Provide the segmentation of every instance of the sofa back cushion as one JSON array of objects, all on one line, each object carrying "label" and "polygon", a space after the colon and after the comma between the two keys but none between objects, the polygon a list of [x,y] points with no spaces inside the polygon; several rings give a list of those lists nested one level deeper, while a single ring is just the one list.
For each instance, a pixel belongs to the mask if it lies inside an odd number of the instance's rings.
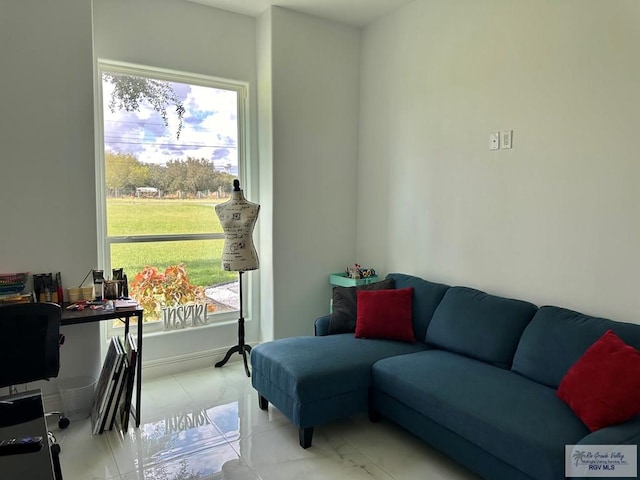
[{"label": "sofa back cushion", "polygon": [[623,341],[640,350],[640,325],[618,322],[607,319],[585,315],[571,310],[553,306],[545,306],[540,308],[523,333],[514,358],[512,370],[539,383],[552,387],[557,388],[570,367],[609,329],[613,330]]},{"label": "sofa back cushion", "polygon": [[450,287],[435,312],[427,331],[427,343],[439,348],[468,356],[506,369],[510,368],[520,337],[537,310],[536,306],[528,302],[491,295],[478,290],[466,287]]},{"label": "sofa back cushion", "polygon": [[412,319],[414,335],[417,341],[424,342],[428,326],[431,321],[434,312],[444,296],[446,291],[451,287],[446,285],[427,281],[418,277],[399,273],[389,273],[386,278],[394,280],[396,289],[413,288],[412,315]]}]

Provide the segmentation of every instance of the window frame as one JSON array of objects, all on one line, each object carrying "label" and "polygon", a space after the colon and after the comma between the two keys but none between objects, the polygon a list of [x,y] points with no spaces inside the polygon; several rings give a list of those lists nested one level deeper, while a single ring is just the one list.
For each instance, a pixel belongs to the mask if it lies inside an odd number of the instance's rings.
[{"label": "window frame", "polygon": [[[224,240],[224,233],[166,234],[108,236],[105,176],[105,142],[102,77],[103,73],[111,73],[129,75],[235,91],[237,96],[238,153],[238,178],[242,185],[247,185],[250,178],[247,157],[249,139],[247,134],[249,118],[249,84],[245,82],[216,77],[103,59],[97,59],[95,97],[96,118],[95,139],[96,145],[95,166],[98,267],[106,272],[111,272],[111,245],[117,244],[199,240]],[[210,315],[208,326],[194,328],[206,328],[214,325],[227,324],[238,319],[238,310]],[[170,334],[176,330],[162,330],[162,321],[145,323],[144,332]],[[108,322],[104,322],[106,338],[121,333],[122,326],[113,326]],[[245,294],[254,292],[256,287],[250,278],[245,278]],[[246,319],[250,319],[252,300],[242,306]]]}]

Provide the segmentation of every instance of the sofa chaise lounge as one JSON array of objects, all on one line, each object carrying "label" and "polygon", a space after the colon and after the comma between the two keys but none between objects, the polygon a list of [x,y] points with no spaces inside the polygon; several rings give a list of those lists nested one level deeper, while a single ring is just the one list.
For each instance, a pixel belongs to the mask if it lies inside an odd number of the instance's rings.
[{"label": "sofa chaise lounge", "polygon": [[529,302],[492,295],[472,288],[433,283],[414,276],[396,273],[388,275],[398,289],[412,288],[411,321],[415,342],[407,342],[376,338],[358,338],[353,333],[329,334],[330,315],[316,319],[316,336],[287,338],[258,344],[251,353],[252,383],[259,395],[260,407],[266,410],[270,402],[298,427],[300,445],[304,448],[311,446],[314,427],[358,413],[367,413],[374,422],[380,415],[395,422],[484,478],[497,479],[565,479],[565,445],[636,445],[640,439],[640,417],[632,416],[629,420],[592,431],[558,394],[558,389],[568,372],[605,333],[611,330],[633,350],[640,348],[640,326],[590,316],[556,306],[538,307]]}]

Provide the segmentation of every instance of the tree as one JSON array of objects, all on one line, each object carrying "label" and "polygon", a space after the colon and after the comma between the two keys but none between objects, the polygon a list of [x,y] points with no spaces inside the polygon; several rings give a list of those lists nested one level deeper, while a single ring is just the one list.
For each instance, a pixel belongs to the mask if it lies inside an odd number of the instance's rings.
[{"label": "tree", "polygon": [[169,191],[169,185],[167,179],[166,171],[166,167],[161,165],[153,164],[149,164],[148,167],[149,175],[148,186],[157,188],[162,191]]},{"label": "tree", "polygon": [[177,160],[172,160],[167,163],[165,173],[165,181],[167,186],[166,189],[173,192],[184,191],[187,189],[185,181],[186,177],[186,167],[183,161]]},{"label": "tree", "polygon": [[135,191],[135,188],[141,186],[147,186],[149,178],[149,168],[130,154],[114,154],[108,151],[105,155],[105,184],[108,189],[113,190],[116,194],[123,191]]},{"label": "tree", "polygon": [[212,186],[211,190],[216,191],[221,187],[223,191],[228,192],[230,191],[233,184],[233,181],[236,177],[226,172],[214,171],[214,182]]},{"label": "tree", "polygon": [[214,184],[215,179],[215,175],[213,163],[205,159],[197,159],[189,157],[186,161],[186,172],[185,185],[187,190],[195,194],[199,191],[211,190]]},{"label": "tree", "polygon": [[162,118],[164,123],[168,128],[168,115],[167,110],[170,105],[174,105],[179,122],[176,137],[178,140],[183,126],[185,109],[182,103],[173,90],[169,82],[141,77],[103,73],[103,80],[111,83],[114,87],[109,104],[109,109],[114,113],[116,109],[130,112],[139,111],[140,103],[146,100]]}]

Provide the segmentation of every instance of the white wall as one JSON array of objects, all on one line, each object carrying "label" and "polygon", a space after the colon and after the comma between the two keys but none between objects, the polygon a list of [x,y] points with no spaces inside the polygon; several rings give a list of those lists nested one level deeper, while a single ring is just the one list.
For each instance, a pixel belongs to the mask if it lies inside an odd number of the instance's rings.
[{"label": "white wall", "polygon": [[355,261],[356,215],[356,170],[358,121],[360,30],[277,7],[271,7],[271,85],[272,127],[273,269],[274,338],[313,334],[313,319],[328,313],[330,294],[328,275]]},{"label": "white wall", "polygon": [[260,339],[265,340],[274,339],[274,311],[273,260],[274,240],[273,227],[273,148],[272,59],[271,55],[272,49],[271,34],[272,30],[271,9],[267,9],[257,20],[256,46],[258,107],[258,148],[260,159],[260,170],[259,181],[261,194],[261,228],[259,241],[260,261],[259,277],[261,282],[260,295]]},{"label": "white wall", "polygon": [[[554,304],[624,321],[640,323],[637,305],[640,233],[637,144],[640,103],[640,58],[636,52],[640,41],[640,3],[633,0],[602,2],[598,0],[482,0],[419,0],[366,28],[363,38],[360,140],[358,171],[358,257],[369,259],[382,270],[414,273],[435,281],[472,286],[494,293],[524,298],[538,304]],[[513,129],[513,150],[488,151],[489,132]]]},{"label": "white wall", "polygon": [[[84,0],[62,0],[55,2],[26,1],[4,2],[0,5],[0,62],[2,66],[0,98],[3,113],[0,118],[0,203],[2,210],[0,242],[0,273],[27,271],[33,273],[61,272],[63,282],[74,284],[81,281],[86,272],[95,266],[97,256],[95,218],[94,169],[91,4]],[[62,328],[67,340],[61,351],[61,374],[74,375],[96,371],[99,367],[98,325]],[[56,391],[56,381],[34,384],[45,392]]]}]

